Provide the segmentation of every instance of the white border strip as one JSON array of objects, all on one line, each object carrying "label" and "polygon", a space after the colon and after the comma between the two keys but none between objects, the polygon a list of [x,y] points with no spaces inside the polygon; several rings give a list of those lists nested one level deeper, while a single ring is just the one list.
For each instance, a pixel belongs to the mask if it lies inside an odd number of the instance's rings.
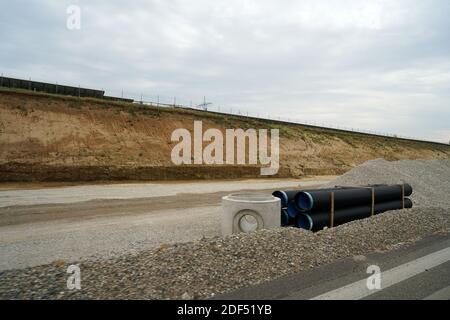
[{"label": "white border strip", "polygon": [[368,289],[367,284],[367,278],[342,287],[322,294],[311,299],[312,300],[354,300],[361,299],[396,284],[408,279],[432,268],[440,265],[450,260],[450,246],[448,248],[441,250],[404,264],[381,273],[381,282],[382,288],[378,290]]}]

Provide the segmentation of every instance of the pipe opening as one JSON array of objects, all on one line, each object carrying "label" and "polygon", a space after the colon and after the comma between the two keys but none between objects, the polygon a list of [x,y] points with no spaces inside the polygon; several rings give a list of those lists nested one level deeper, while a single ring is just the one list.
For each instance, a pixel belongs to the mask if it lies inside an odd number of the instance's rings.
[{"label": "pipe opening", "polygon": [[295,218],[299,213],[298,209],[295,206],[293,201],[292,201],[288,203],[287,210],[288,214],[291,218]]},{"label": "pipe opening", "polygon": [[271,194],[275,197],[280,198],[282,207],[286,207],[288,203],[288,198],[287,194],[283,191],[279,190],[275,191]]},{"label": "pipe opening", "polygon": [[312,230],[313,224],[313,222],[310,216],[305,214],[299,214],[296,218],[296,226],[300,228],[308,230]]},{"label": "pipe opening", "polygon": [[236,194],[231,194],[226,197],[230,200],[238,201],[255,202],[264,202],[273,201],[274,197],[270,195],[268,195],[261,193],[234,193]]},{"label": "pipe opening", "polygon": [[258,227],[258,222],[255,216],[248,214],[246,214],[242,216],[239,221],[239,227],[241,230],[242,231],[247,233],[248,232],[256,231]]},{"label": "pipe opening", "polygon": [[299,192],[297,195],[296,199],[296,203],[299,209],[300,208],[302,210],[307,211],[312,209],[314,202],[312,197],[310,193],[306,192]]},{"label": "pipe opening", "polygon": [[289,225],[289,216],[287,210],[288,209],[283,208],[281,211],[281,226],[285,226]]}]

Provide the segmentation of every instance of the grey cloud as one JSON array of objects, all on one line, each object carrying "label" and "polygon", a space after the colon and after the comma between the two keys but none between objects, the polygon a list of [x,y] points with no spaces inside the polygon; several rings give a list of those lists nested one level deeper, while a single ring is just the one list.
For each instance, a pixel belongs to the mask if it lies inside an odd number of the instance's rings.
[{"label": "grey cloud", "polygon": [[[280,116],[421,137],[449,141],[450,103],[449,91],[450,83],[450,2],[445,0],[423,1],[245,1],[86,1],[25,1],[19,0],[11,3],[0,11],[0,35],[3,41],[0,57],[1,71],[12,76],[31,77],[43,80],[105,88],[113,95],[122,91],[170,99],[175,96],[186,104],[189,100],[200,101],[205,95],[224,111],[230,108],[254,114]],[[66,9],[69,4],[79,4],[82,10],[82,28],[78,31],[70,31],[65,28]]]}]

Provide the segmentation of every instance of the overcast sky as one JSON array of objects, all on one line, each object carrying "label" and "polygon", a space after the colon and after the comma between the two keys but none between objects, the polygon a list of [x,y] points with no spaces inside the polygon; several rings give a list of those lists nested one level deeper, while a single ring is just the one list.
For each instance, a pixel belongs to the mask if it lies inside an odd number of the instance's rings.
[{"label": "overcast sky", "polygon": [[[205,95],[214,104],[211,108],[265,116],[287,118],[394,133],[448,142],[450,138],[450,0],[363,1],[280,1],[188,0],[182,1],[160,0],[133,1],[89,0],[16,0],[2,2],[0,13],[0,72],[7,76],[104,89],[111,95],[121,95],[122,89],[126,96],[144,94],[144,100],[154,100],[158,94],[161,100],[172,101],[175,95],[179,103],[200,103]],[[81,9],[81,30],[69,30],[66,25],[68,5],[78,5]]]}]

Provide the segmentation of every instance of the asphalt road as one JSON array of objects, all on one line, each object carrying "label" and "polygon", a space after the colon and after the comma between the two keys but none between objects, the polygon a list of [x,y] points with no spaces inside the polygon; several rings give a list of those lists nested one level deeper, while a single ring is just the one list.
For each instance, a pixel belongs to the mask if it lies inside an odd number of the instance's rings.
[{"label": "asphalt road", "polygon": [[[324,299],[338,300],[345,299],[351,300],[366,299],[419,299],[450,300],[450,237],[441,235],[430,237],[419,241],[411,245],[392,251],[375,253],[365,256],[357,256],[324,266],[318,267],[313,270],[280,278],[260,285],[241,289],[216,297],[218,299],[313,299],[317,300]],[[375,275],[374,266],[381,272]],[[380,279],[380,283],[375,279]]]}]

